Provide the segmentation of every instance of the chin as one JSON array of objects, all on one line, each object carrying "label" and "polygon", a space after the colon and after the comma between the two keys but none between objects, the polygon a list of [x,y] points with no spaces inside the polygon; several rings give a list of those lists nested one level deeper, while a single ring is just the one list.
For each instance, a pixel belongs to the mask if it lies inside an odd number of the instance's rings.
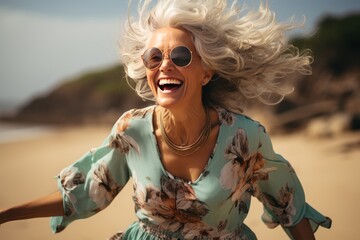
[{"label": "chin", "polygon": [[175,99],[171,99],[157,98],[156,101],[158,105],[162,107],[167,108],[175,107],[177,105],[177,101]]},{"label": "chin", "polygon": [[179,106],[181,106],[184,98],[184,93],[183,89],[178,89],[178,91],[175,91],[170,93],[166,93],[162,92],[158,89],[156,96],[156,102],[157,102],[159,106],[161,106],[165,108],[171,108]]}]

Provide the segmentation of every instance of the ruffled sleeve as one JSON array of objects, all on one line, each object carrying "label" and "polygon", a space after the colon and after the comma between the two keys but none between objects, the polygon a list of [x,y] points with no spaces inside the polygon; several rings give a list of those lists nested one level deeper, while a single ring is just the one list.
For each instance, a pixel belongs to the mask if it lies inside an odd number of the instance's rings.
[{"label": "ruffled sleeve", "polygon": [[122,117],[115,125],[111,133],[100,147],[91,150],[73,164],[62,170],[58,176],[58,187],[63,197],[64,216],[52,217],[51,222],[51,229],[56,233],[61,231],[68,225],[75,220],[89,217],[93,215],[107,207],[126,184],[130,176],[130,174],[127,163],[126,155],[133,151],[137,152],[137,147],[135,141],[129,136],[125,134],[126,127],[129,119]]},{"label": "ruffled sleeve", "polygon": [[263,222],[270,228],[274,228],[280,224],[291,239],[291,236],[288,228],[293,226],[300,222],[304,217],[309,219],[311,225],[314,233],[317,230],[318,226],[329,228],[331,227],[331,219],[324,216],[306,203],[303,189],[299,180],[294,170],[288,161],[273,151],[272,145],[269,137],[261,125],[259,128],[259,146],[258,151],[262,156],[264,160],[264,169],[270,169],[267,179],[261,179],[255,183],[253,193],[264,205],[264,212],[262,216]]}]

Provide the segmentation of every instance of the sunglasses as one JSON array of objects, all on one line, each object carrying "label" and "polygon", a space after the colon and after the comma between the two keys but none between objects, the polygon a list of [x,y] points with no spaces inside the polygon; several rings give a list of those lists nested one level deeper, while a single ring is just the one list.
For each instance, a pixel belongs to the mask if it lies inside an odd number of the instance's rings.
[{"label": "sunglasses", "polygon": [[[184,46],[177,46],[170,50],[170,52],[168,56],[172,63],[178,67],[184,68],[185,67],[189,66],[192,60],[192,52],[188,47]],[[163,53],[159,48],[153,47],[146,50],[141,57],[142,57],[143,63],[147,69],[152,70],[154,70],[158,68],[162,63],[167,53]]]}]

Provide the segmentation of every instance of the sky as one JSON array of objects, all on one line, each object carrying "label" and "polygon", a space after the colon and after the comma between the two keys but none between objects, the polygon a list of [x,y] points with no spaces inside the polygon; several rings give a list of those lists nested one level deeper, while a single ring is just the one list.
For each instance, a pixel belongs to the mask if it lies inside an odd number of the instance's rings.
[{"label": "sky", "polygon": [[[17,106],[25,103],[34,97],[43,95],[65,81],[89,71],[96,71],[119,63],[117,42],[121,34],[121,29],[128,12],[128,0],[122,0],[38,0],[0,0],[0,108]],[[284,21],[295,15],[300,22],[305,15],[307,19],[304,28],[292,34],[311,34],[314,30],[317,22],[325,15],[341,16],[353,12],[360,12],[360,0],[268,0],[269,6],[276,14],[279,21]],[[244,0],[248,5],[255,6],[259,1]]]}]

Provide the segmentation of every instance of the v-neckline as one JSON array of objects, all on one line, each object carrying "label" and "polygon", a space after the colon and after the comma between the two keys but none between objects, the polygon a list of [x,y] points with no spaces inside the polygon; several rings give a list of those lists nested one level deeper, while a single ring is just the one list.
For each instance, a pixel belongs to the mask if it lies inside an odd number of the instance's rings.
[{"label": "v-neckline", "polygon": [[171,173],[171,172],[167,171],[162,161],[160,150],[156,136],[154,126],[154,120],[155,110],[157,106],[155,105],[152,110],[150,115],[148,124],[149,124],[152,135],[152,138],[153,144],[151,144],[155,149],[156,160],[157,160],[160,165],[160,167],[164,174],[168,177],[173,179],[177,179],[183,182],[188,184],[193,185],[197,184],[202,178],[205,172],[207,171],[210,164],[217,151],[219,140],[221,138],[223,130],[223,125],[220,119],[219,112],[215,109],[219,119],[219,131],[212,151],[207,161],[207,162],[199,175],[194,181],[188,180],[186,180]]}]

